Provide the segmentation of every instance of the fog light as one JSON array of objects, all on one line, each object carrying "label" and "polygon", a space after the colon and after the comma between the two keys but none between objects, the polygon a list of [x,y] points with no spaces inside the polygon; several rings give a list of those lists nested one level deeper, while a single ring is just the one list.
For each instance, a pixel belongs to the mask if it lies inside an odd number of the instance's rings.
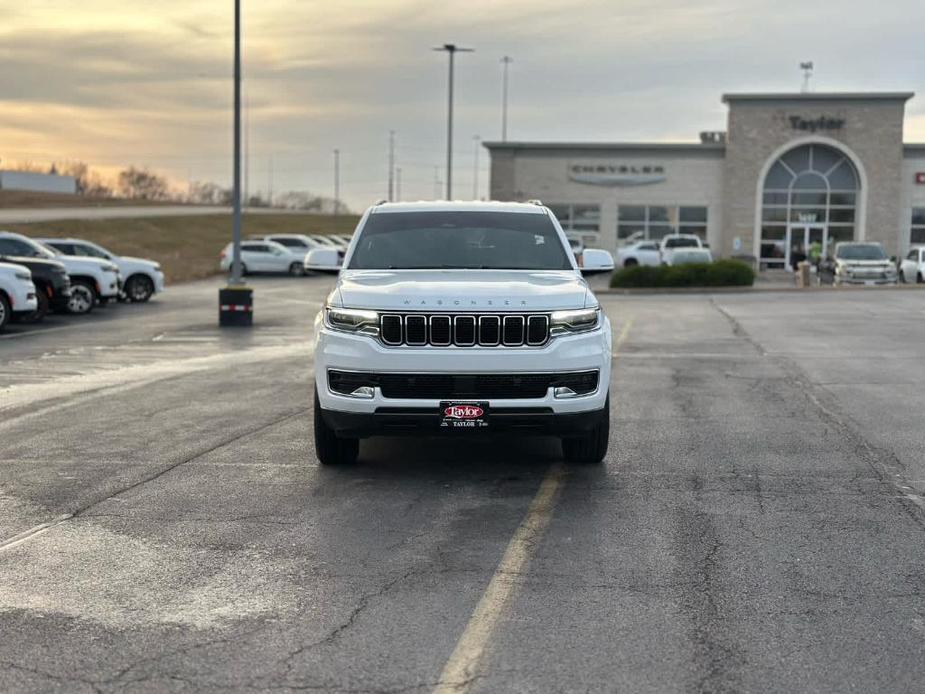
[{"label": "fog light", "polygon": [[561,386],[554,388],[554,397],[558,399],[571,398],[579,396],[575,391],[568,387]]},{"label": "fog light", "polygon": [[359,398],[364,399],[372,399],[375,394],[375,389],[370,386],[360,386],[354,390],[350,393],[351,397]]}]

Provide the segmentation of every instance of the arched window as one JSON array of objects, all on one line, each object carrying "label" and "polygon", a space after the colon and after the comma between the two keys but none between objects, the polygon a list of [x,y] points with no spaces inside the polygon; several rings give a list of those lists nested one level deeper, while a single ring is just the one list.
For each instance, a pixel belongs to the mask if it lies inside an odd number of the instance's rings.
[{"label": "arched window", "polygon": [[794,253],[805,254],[807,240],[825,239],[830,247],[835,242],[853,240],[855,235],[856,207],[860,185],[858,175],[853,164],[843,153],[827,145],[811,144],[797,147],[782,155],[770,168],[765,178],[762,201],[760,259],[763,267],[784,267]]}]

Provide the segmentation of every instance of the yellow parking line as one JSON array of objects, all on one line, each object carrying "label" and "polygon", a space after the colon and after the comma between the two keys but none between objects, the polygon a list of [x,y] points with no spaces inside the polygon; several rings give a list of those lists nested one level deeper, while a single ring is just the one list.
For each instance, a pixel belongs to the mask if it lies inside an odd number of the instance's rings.
[{"label": "yellow parking line", "polygon": [[620,348],[627,338],[634,322],[634,318],[630,316],[624,324],[619,334],[615,340],[612,347],[614,358],[617,356]]},{"label": "yellow parking line", "polygon": [[488,641],[530,560],[537,548],[540,540],[551,518],[555,503],[566,476],[566,469],[560,464],[553,464],[547,473],[524,518],[516,530],[504,554],[454,650],[443,669],[433,693],[444,694],[465,692],[472,682]]}]

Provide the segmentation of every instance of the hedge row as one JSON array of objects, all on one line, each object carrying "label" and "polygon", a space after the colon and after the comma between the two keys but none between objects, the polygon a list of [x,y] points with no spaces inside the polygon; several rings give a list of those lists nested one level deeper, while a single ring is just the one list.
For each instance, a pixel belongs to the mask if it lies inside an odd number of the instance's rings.
[{"label": "hedge row", "polygon": [[620,288],[690,287],[752,286],[755,279],[755,271],[748,265],[740,261],[724,259],[709,263],[695,263],[672,266],[637,266],[616,271],[611,277],[611,287]]}]

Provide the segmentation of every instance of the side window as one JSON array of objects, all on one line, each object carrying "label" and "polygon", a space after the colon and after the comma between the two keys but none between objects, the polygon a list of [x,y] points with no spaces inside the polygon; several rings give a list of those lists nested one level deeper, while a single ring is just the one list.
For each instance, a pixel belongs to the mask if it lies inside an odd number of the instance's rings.
[{"label": "side window", "polygon": [[34,248],[25,242],[12,238],[0,239],[0,253],[7,255],[30,257],[36,256],[37,254]]},{"label": "side window", "polygon": [[907,256],[907,259],[910,260],[917,261],[919,252],[918,249],[912,249]]}]

